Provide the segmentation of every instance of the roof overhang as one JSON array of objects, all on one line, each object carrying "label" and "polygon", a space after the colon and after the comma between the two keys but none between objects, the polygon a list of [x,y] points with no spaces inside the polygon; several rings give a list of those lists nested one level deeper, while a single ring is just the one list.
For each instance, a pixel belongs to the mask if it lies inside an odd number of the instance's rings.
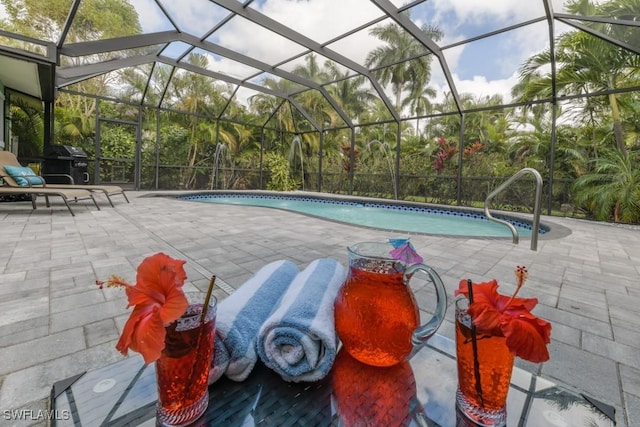
[{"label": "roof overhang", "polygon": [[54,98],[54,81],[53,76],[55,72],[53,65],[39,63],[28,60],[18,59],[0,54],[0,80],[6,88],[32,96],[45,101],[52,101]]},{"label": "roof overhang", "polygon": [[[2,45],[0,45],[0,82],[7,88],[42,100],[48,102],[54,100],[56,92],[55,87],[55,73],[56,69],[55,56],[55,46],[43,45],[43,42],[39,42],[46,52],[46,56],[41,55],[20,49]],[[20,39],[30,41],[26,38],[19,35]],[[12,33],[2,32],[2,35],[8,35]]]}]

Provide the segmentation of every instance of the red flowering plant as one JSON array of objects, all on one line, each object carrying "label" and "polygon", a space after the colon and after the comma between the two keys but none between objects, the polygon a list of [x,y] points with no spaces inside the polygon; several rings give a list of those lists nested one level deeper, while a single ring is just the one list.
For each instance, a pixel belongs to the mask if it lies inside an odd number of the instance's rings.
[{"label": "red flowering plant", "polygon": [[480,283],[471,283],[472,298],[469,298],[469,289],[468,280],[462,280],[454,295],[465,295],[470,301],[467,311],[471,318],[478,333],[491,336],[504,336],[508,347],[515,356],[536,363],[540,363],[549,360],[549,353],[546,345],[550,343],[551,324],[546,321],[535,316],[531,312],[538,302],[537,298],[521,298],[517,296],[527,277],[527,269],[523,266],[518,266],[515,271],[517,282],[516,292],[510,297],[498,293],[498,284],[496,280]]},{"label": "red flowering plant", "polygon": [[449,142],[446,138],[442,137],[437,137],[438,151],[434,163],[434,167],[438,173],[442,171],[446,168],[449,159],[453,158],[457,151],[457,147],[453,144]]},{"label": "red flowering plant", "polygon": [[138,267],[135,285],[127,283],[123,278],[116,275],[111,276],[107,281],[95,281],[99,287],[124,287],[128,298],[127,308],[134,307],[132,312],[124,327],[116,347],[125,357],[129,349],[138,352],[143,356],[145,363],[149,364],[159,359],[165,344],[165,326],[181,317],[188,307],[188,302],[182,288],[187,275],[183,267],[186,261],[174,259],[163,253],[158,253],[144,259]]}]

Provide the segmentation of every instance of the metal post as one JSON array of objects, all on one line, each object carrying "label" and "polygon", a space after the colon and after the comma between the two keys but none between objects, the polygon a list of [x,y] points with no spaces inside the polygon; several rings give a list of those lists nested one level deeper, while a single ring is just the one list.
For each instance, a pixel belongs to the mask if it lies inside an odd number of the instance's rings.
[{"label": "metal post", "polygon": [[399,189],[400,167],[401,145],[401,129],[400,122],[396,122],[397,129],[396,134],[396,151],[395,166],[394,175],[395,177],[393,185],[394,185],[394,199],[398,200]]},{"label": "metal post", "polygon": [[557,105],[557,101],[554,100],[552,107],[552,124],[551,128],[549,169],[549,183],[547,205],[547,214],[551,215],[553,199],[553,185],[554,179],[555,159],[556,137],[556,127]]},{"label": "metal post", "polygon": [[322,172],[323,156],[324,132],[324,128],[320,132],[319,138],[319,142],[318,165],[318,177],[317,190],[318,192],[322,192],[322,176],[323,170]]},{"label": "metal post", "polygon": [[260,147],[259,168],[259,188],[264,190],[263,185],[263,165],[264,143],[264,137],[265,139],[264,130],[264,125],[261,129]]},{"label": "metal post", "polygon": [[351,131],[350,152],[350,157],[349,180],[349,190],[347,194],[352,195],[353,191],[354,180],[355,168],[355,131],[352,127]]},{"label": "metal post", "polygon": [[101,142],[100,115],[100,104],[99,100],[96,100],[95,112],[96,122],[96,132],[94,144],[94,184],[101,184],[100,175],[100,171],[101,145],[100,140]]},{"label": "metal post", "polygon": [[141,185],[142,165],[142,130],[141,132],[142,124],[142,108],[141,104],[138,108],[138,118],[136,132],[136,149],[135,153],[134,180],[134,186],[136,190],[140,190]]},{"label": "metal post", "polygon": [[457,177],[457,188],[456,195],[457,204],[459,207],[462,203],[462,164],[463,160],[464,140],[465,116],[463,112],[460,117],[460,128],[458,150],[458,154]]},{"label": "metal post", "polygon": [[158,190],[159,188],[159,178],[160,156],[160,110],[156,108],[156,133],[155,156],[155,189]]}]

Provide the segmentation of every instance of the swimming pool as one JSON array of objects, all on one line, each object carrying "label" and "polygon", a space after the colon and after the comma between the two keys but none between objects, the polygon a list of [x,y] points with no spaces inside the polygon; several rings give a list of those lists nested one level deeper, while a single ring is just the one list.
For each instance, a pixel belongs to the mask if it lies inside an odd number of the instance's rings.
[{"label": "swimming pool", "polygon": [[[201,193],[177,196],[182,200],[210,203],[265,207],[281,209],[350,224],[398,232],[460,236],[500,238],[512,238],[511,232],[506,226],[487,220],[483,213],[471,210],[439,207],[416,203],[399,203],[377,199],[298,195],[275,193],[219,192],[212,193]],[[514,225],[521,237],[531,237],[532,223],[518,218],[494,214],[495,217],[508,220]],[[548,227],[542,225],[538,233],[543,234],[548,231]]]}]

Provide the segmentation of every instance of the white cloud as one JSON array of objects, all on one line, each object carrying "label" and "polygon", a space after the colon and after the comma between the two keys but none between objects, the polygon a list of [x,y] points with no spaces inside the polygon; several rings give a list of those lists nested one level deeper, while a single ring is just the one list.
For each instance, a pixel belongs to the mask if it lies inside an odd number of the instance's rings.
[{"label": "white cloud", "polygon": [[147,33],[165,30],[167,30],[167,19],[162,12],[154,2],[153,0],[129,0],[138,13],[139,19],[143,32]]},{"label": "white cloud", "polygon": [[437,15],[453,12],[459,17],[463,18],[460,25],[473,21],[490,19],[495,20],[503,20],[510,16],[516,18],[525,19],[533,14],[539,15],[540,10],[544,10],[542,1],[533,1],[523,2],[520,0],[494,0],[487,2],[470,2],[466,0],[433,0],[434,7],[437,11]]},{"label": "white cloud", "polygon": [[[317,0],[307,1],[273,0],[262,4],[258,11],[312,40],[319,43],[326,43],[338,35],[343,34],[351,29],[382,15],[381,11],[368,2],[364,3],[360,0]],[[293,42],[264,29],[241,18],[235,18],[220,30],[218,35],[220,44],[261,60],[275,63],[307,50],[298,46]],[[366,31],[349,38],[348,42],[340,44],[342,54],[357,62],[363,61],[371,41]]]},{"label": "white cloud", "polygon": [[469,93],[473,94],[477,97],[491,96],[497,94],[502,95],[505,102],[509,102],[511,98],[510,92],[512,87],[518,82],[517,75],[514,74],[508,78],[496,80],[489,80],[484,76],[475,76],[469,80],[460,80],[455,74],[453,77],[456,82],[457,89],[460,94]]},{"label": "white cloud", "polygon": [[304,34],[312,39],[323,43],[352,29],[383,15],[381,11],[371,3],[360,0],[317,0],[307,1],[285,0],[270,0],[262,5],[259,11],[273,19],[286,25],[298,32]]}]

